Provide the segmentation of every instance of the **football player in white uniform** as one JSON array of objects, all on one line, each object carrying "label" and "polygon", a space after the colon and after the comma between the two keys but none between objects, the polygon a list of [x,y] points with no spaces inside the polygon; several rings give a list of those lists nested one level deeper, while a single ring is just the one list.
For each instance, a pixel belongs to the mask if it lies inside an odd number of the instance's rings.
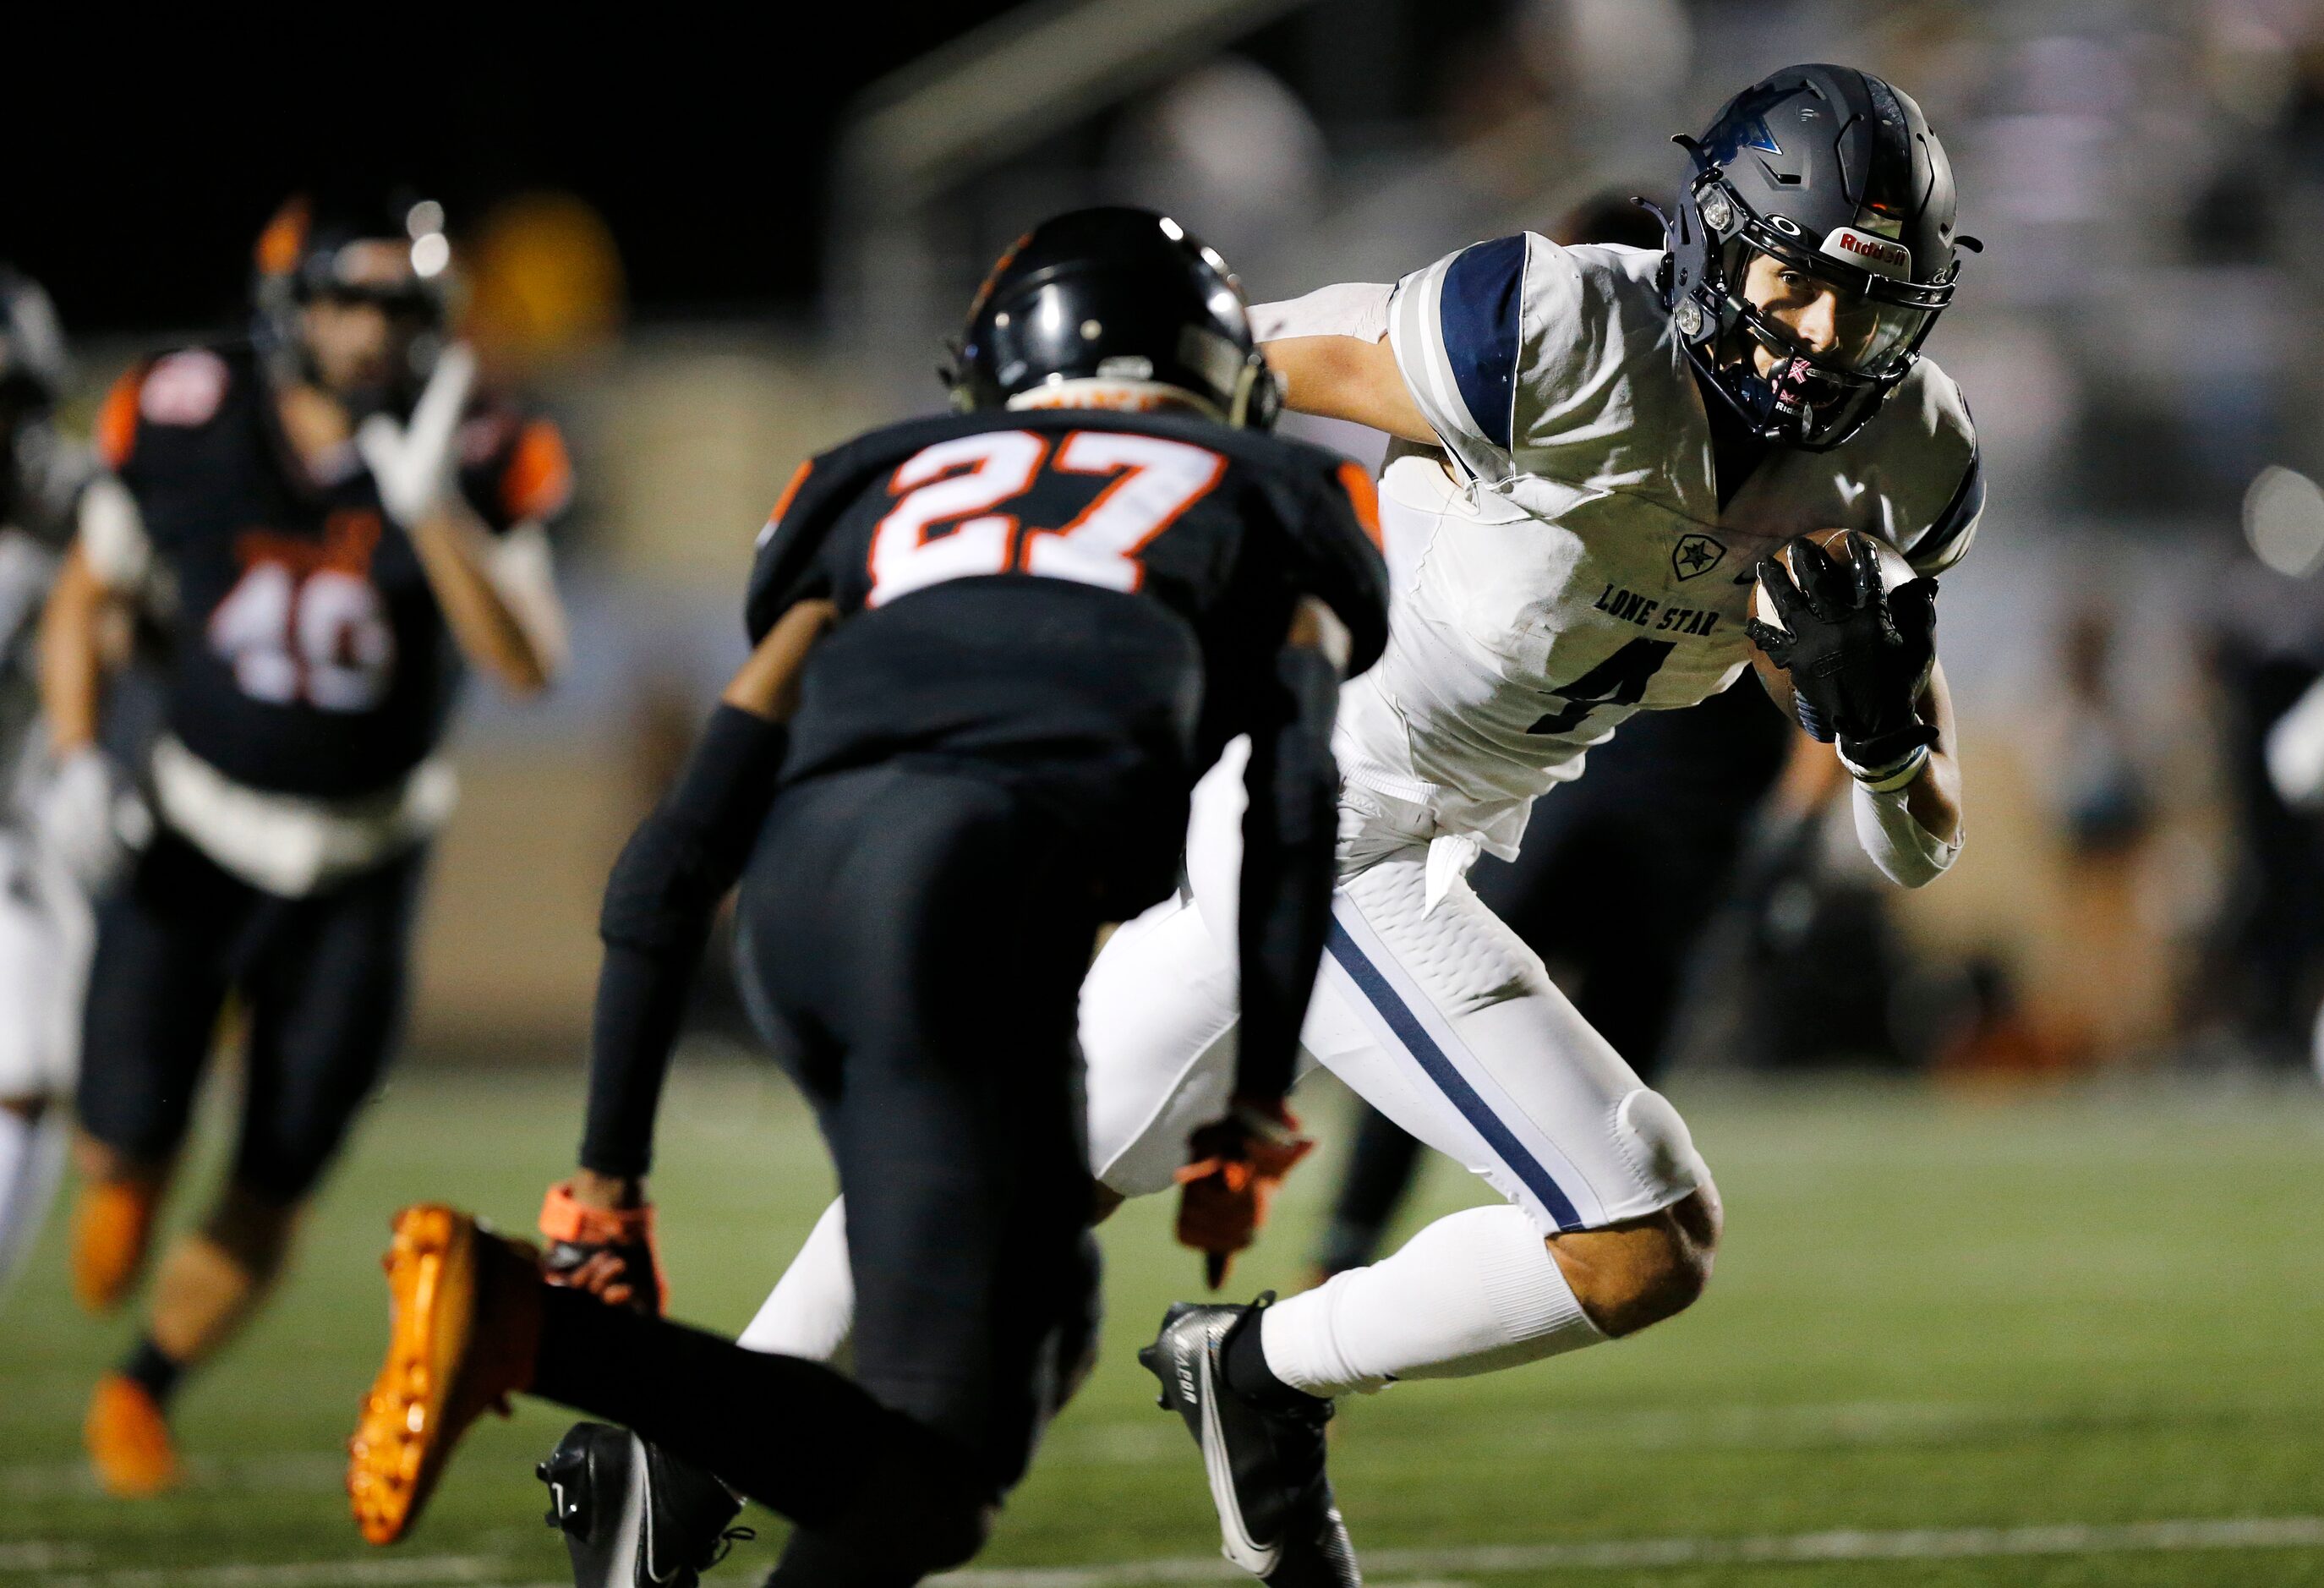
[{"label": "football player in white uniform", "polygon": [[0,1290],[36,1237],[54,1192],[64,1156],[65,1107],[72,1091],[78,1010],[91,931],[88,908],[76,867],[45,830],[42,817],[55,775],[40,731],[34,662],[41,611],[73,528],[75,507],[94,466],[84,451],[58,437],[49,420],[68,375],[65,346],[50,299],[36,282],[0,265]]},{"label": "football player in white uniform", "polygon": [[[1230,1558],[1272,1584],[1341,1584],[1359,1580],[1323,1472],[1323,1425],[1334,1397],[1405,1379],[1475,1375],[1626,1335],[1690,1306],[1708,1280],[1721,1221],[1716,1190],[1681,1118],[1575,1012],[1531,952],[1475,898],[1463,875],[1479,852],[1514,855],[1532,800],[1582,771],[1585,752],[1635,711],[1693,705],[1742,674],[1755,571],[1784,623],[1749,632],[1790,675],[1803,725],[1839,746],[1865,847],[1898,883],[1920,886],[1950,866],[1962,838],[1949,697],[1933,658],[1932,579],[1883,592],[1876,569],[1794,546],[1794,586],[1772,554],[1810,531],[1868,531],[1932,575],[1966,551],[1984,503],[1974,430],[1954,383],[1917,353],[1957,274],[1954,189],[1944,152],[1916,104],[1858,69],[1814,65],[1781,70],[1735,97],[1690,151],[1695,168],[1668,224],[1670,249],[1558,245],[1532,234],[1473,245],[1391,285],[1344,284],[1254,312],[1293,409],[1371,424],[1396,437],[1380,490],[1395,601],[1386,658],[1342,692],[1336,746],[1342,776],[1340,879],[1323,982],[1304,1030],[1305,1049],[1400,1126],[1489,1182],[1510,1204],[1449,1215],[1386,1260],[1271,1306],[1180,1306],[1144,1358],[1202,1443]],[[1296,1154],[1286,1125],[1233,1099],[1235,771],[1198,791],[1182,895],[1122,928],[1093,965],[1081,1002],[1093,1165],[1108,1200],[1186,1185],[1181,1236],[1222,1251],[1245,1240],[1269,1179]],[[848,1320],[843,1231],[828,1214],[743,1341],[789,1353],[828,1354]]]}]

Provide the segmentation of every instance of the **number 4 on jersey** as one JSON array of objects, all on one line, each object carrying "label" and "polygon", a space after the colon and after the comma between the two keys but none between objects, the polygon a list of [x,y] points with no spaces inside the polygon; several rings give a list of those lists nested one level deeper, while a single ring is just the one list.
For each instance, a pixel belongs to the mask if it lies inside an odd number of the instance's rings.
[{"label": "number 4 on jersey", "polygon": [[1631,706],[1637,704],[1674,647],[1674,642],[1641,638],[1630,641],[1606,660],[1569,684],[1552,690],[1570,702],[1565,707],[1543,715],[1527,731],[1534,734],[1568,734],[1579,727],[1593,707],[1600,706]]},{"label": "number 4 on jersey", "polygon": [[[1222,454],[1185,443],[1130,432],[1078,431],[1067,436],[1051,457],[1046,438],[1029,431],[999,431],[964,436],[925,448],[900,466],[890,482],[898,503],[874,530],[870,556],[872,586],[865,605],[874,607],[908,592],[956,578],[1019,571],[1130,592],[1139,588],[1144,570],[1137,554],[1220,481],[1227,463]],[[1073,521],[1057,527],[1021,527],[1016,516],[992,511],[1028,493],[1046,465],[1052,473],[1116,476]]]}]

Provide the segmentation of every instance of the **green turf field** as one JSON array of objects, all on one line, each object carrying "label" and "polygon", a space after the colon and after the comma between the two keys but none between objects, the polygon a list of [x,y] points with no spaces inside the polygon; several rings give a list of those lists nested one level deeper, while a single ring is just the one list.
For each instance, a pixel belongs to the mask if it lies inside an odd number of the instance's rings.
[{"label": "green turf field", "polygon": [[[1885,1087],[1744,1092],[1674,1088],[1726,1192],[1729,1236],[1711,1295],[1695,1311],[1631,1343],[1489,1379],[1403,1387],[1345,1409],[1333,1464],[1355,1537],[1375,1584],[2249,1584],[2324,1583],[2324,1098],[2299,1091],[1960,1101]],[[196,1473],[180,1494],[134,1505],[98,1498],[79,1471],[77,1426],[88,1381],[129,1334],[70,1310],[55,1233],[0,1315],[0,1583],[117,1588],[562,1583],[565,1567],[529,1468],[568,1419],[538,1405],[474,1435],[416,1537],[392,1552],[364,1550],[345,1516],[336,1454],[384,1336],[383,1289],[374,1264],[389,1209],[418,1196],[452,1197],[528,1228],[542,1185],[566,1166],[578,1104],[574,1076],[409,1071],[377,1111],[317,1217],[305,1262],[274,1309],[230,1359],[185,1393],[180,1424]],[[1130,1357],[1197,1263],[1167,1241],[1167,1206],[1132,1207],[1109,1227],[1109,1353],[964,1585],[1055,1588],[1239,1580],[1220,1562],[1198,1461]],[[780,1082],[751,1068],[684,1069],[665,1119],[659,1191],[677,1311],[715,1328],[738,1328],[820,1205],[829,1181],[816,1139]],[[1245,1287],[1296,1284],[1317,1203],[1333,1179],[1328,1158],[1303,1169]],[[751,1583],[773,1556],[768,1541],[743,1546],[712,1582]],[[1469,1183],[1447,1167],[1427,1187],[1437,1211],[1471,1198]]]}]

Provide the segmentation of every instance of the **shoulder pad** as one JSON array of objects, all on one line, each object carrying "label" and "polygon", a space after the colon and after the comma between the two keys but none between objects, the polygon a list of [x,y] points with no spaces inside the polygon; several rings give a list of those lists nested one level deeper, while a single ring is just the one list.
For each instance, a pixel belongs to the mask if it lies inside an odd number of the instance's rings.
[{"label": "shoulder pad", "polygon": [[96,415],[92,439],[96,452],[107,467],[118,471],[130,462],[145,428],[191,431],[209,423],[226,405],[237,380],[247,377],[249,360],[246,351],[229,347],[193,346],[163,353],[134,364],[112,386]]},{"label": "shoulder pad", "polygon": [[1914,491],[1915,500],[1898,503],[1908,514],[1898,522],[1899,548],[1919,574],[1934,575],[1957,565],[1967,554],[1975,537],[1986,502],[1986,482],[1973,420],[1957,383],[1931,360],[1918,361],[1878,418],[1889,421],[1887,408],[1900,408],[1901,434],[1888,438],[1888,445],[1910,446],[1925,455],[1925,463],[1890,471]]}]

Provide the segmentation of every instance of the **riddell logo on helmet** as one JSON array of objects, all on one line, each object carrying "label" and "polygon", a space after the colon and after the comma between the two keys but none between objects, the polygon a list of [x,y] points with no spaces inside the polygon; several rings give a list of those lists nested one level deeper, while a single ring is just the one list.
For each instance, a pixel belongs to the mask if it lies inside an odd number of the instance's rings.
[{"label": "riddell logo on helmet", "polygon": [[1911,252],[1902,245],[1845,226],[1831,232],[1824,240],[1819,252],[1852,263],[1875,272],[1897,279],[1911,279]]}]

